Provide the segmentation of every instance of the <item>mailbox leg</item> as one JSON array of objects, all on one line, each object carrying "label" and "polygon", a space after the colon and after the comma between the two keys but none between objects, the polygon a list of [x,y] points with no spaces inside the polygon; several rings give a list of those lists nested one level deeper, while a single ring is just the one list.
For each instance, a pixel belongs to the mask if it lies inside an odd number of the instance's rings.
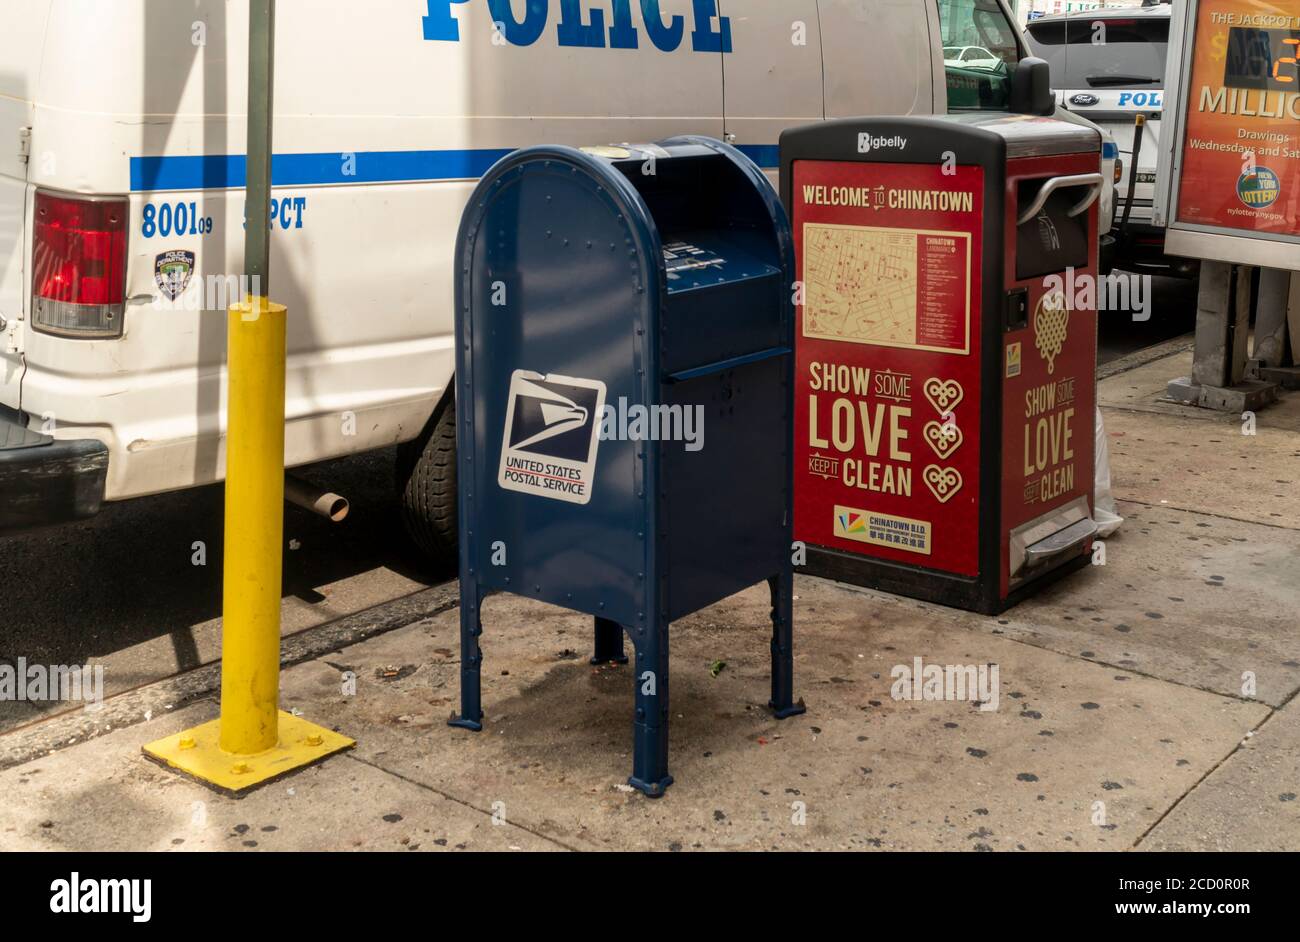
[{"label": "mailbox leg", "polygon": [[482,730],[481,688],[480,677],[482,657],[478,639],[482,632],[481,611],[483,596],[477,587],[462,583],[461,604],[461,712],[459,716],[453,714],[448,723],[452,726],[478,731]]},{"label": "mailbox leg", "polygon": [[772,669],[770,706],[779,720],[807,712],[802,700],[796,703],[793,698],[792,628],[793,610],[793,571],[788,569],[780,575],[768,579],[771,596],[773,632],[771,643]]},{"label": "mailbox leg", "polygon": [[673,780],[668,771],[669,678],[668,659],[668,624],[657,617],[647,619],[648,624],[634,638],[636,661],[635,677],[634,770],[627,783],[651,798],[661,797]]},{"label": "mailbox leg", "polygon": [[624,632],[622,624],[597,616],[594,620],[594,654],[589,663],[596,665],[610,663],[627,664],[628,660],[624,650]]}]

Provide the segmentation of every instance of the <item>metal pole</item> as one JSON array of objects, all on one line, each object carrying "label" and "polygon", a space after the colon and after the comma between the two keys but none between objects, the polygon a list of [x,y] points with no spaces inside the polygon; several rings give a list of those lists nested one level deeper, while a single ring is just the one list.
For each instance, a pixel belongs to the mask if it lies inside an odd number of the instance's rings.
[{"label": "metal pole", "polygon": [[1135,197],[1138,173],[1138,164],[1145,133],[1146,115],[1140,114],[1135,117],[1134,130],[1134,141],[1131,157],[1132,164],[1129,170],[1129,188],[1120,226],[1120,235],[1121,245],[1127,237],[1130,217]]},{"label": "metal pole", "polygon": [[246,194],[246,296],[228,311],[228,364],[221,700],[220,718],[144,746],[145,754],[226,791],[239,792],[356,745],[351,739],[278,709],[285,473],[286,308],[269,300],[269,253],[274,54],[274,0],[249,0],[249,92]]},{"label": "metal pole", "polygon": [[272,155],[274,0],[250,0],[246,251],[245,266],[250,297],[229,312],[229,373],[223,612],[223,656],[220,745],[223,750],[238,755],[256,754],[274,747],[278,739],[278,697],[283,525],[286,321],[284,307],[268,302],[270,176]]},{"label": "metal pole", "polygon": [[273,138],[275,0],[250,0],[248,119],[247,148],[245,269],[252,297],[270,297],[269,276],[269,224]]}]

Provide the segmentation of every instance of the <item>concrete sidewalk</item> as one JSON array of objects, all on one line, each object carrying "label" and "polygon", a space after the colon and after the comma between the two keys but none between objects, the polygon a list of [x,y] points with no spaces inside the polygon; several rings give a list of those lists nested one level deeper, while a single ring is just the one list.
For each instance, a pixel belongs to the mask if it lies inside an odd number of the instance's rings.
[{"label": "concrete sidewalk", "polygon": [[[677,782],[660,801],[649,801],[623,784],[630,770],[632,682],[628,667],[590,667],[591,627],[586,618],[512,597],[495,597],[485,606],[484,731],[478,735],[445,726],[458,692],[458,613],[432,597],[407,603],[408,624],[379,610],[359,617],[383,622],[386,630],[341,634],[332,652],[303,656],[283,674],[283,705],[358,739],[357,749],[237,800],[222,797],[144,760],[141,744],[216,716],[215,697],[168,711],[169,689],[126,693],[97,718],[63,718],[23,731],[29,752],[54,750],[0,771],[0,847],[8,849],[471,849],[1300,849],[1300,632],[1300,395],[1259,414],[1256,435],[1242,435],[1243,421],[1161,402],[1165,381],[1188,372],[1190,353],[1181,353],[1107,378],[1100,387],[1124,529],[1107,543],[1107,560],[994,619],[802,577],[796,584],[796,694],[807,699],[808,714],[778,723],[766,712],[769,622],[766,589],[753,589],[674,625],[670,765]],[[995,710],[969,702],[894,700],[890,671],[915,659],[937,664],[998,665],[1001,692]],[[356,672],[356,696],[342,695],[343,672]],[[1243,694],[1243,675],[1254,676],[1255,694]]]}]

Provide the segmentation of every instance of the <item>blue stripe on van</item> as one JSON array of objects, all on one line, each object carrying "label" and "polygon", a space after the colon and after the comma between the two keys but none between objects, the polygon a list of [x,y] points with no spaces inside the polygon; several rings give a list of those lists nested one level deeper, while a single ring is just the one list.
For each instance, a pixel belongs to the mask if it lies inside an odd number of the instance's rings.
[{"label": "blue stripe on van", "polygon": [[761,168],[766,169],[780,169],[779,145],[736,145],[738,149]]},{"label": "blue stripe on van", "polygon": [[[272,163],[272,185],[277,186],[377,183],[480,178],[497,161],[513,151],[509,149],[479,149],[473,150],[418,151],[299,154],[276,154]],[[134,157],[130,159],[130,185],[133,192],[235,188],[246,186],[246,157],[242,155],[210,155],[206,156]]]},{"label": "blue stripe on van", "polygon": [[[473,149],[464,150],[291,154],[276,154],[272,164],[272,184],[279,187],[340,184],[379,183],[472,179],[480,178],[499,160],[511,153],[512,149]],[[246,186],[246,157],[241,155],[134,157],[130,159],[130,187],[132,192],[242,188]],[[775,145],[745,145],[739,149],[763,168],[774,169],[779,166],[779,148]]]}]

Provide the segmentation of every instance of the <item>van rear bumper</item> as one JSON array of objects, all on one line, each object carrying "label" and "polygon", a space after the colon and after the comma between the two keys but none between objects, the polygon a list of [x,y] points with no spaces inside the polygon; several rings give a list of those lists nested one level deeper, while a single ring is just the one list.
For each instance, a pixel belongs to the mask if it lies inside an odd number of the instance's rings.
[{"label": "van rear bumper", "polygon": [[109,454],[107,446],[98,440],[60,440],[29,430],[16,411],[0,405],[0,535],[4,535],[89,518],[99,511],[104,496]]}]

